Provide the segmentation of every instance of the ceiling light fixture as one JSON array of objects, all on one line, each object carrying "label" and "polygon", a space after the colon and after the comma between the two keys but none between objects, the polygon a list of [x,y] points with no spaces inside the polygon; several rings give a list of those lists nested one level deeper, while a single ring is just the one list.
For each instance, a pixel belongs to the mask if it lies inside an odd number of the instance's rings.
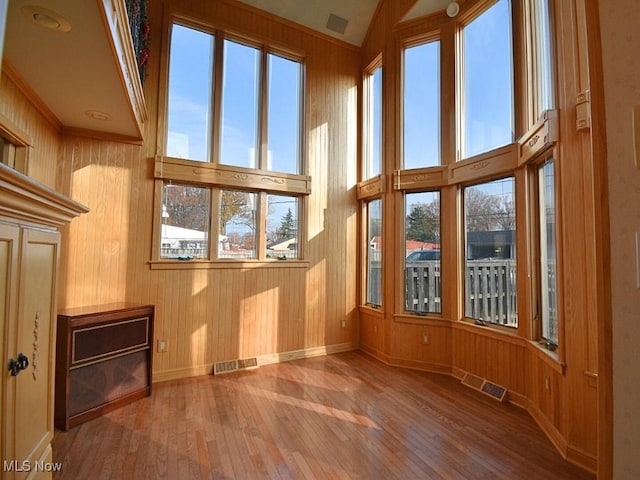
[{"label": "ceiling light fixture", "polygon": [[60,32],[68,32],[72,29],[70,23],[63,17],[57,13],[37,5],[28,5],[21,8],[23,15],[40,27]]},{"label": "ceiling light fixture", "polygon": [[108,114],[100,111],[94,110],[88,110],[84,112],[86,116],[87,116],[93,119],[101,121],[108,121],[112,120],[112,117]]}]

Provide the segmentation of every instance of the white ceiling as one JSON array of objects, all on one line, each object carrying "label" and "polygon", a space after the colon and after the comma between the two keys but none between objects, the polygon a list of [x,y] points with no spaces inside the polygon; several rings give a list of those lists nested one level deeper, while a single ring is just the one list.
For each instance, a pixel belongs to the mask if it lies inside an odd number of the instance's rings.
[{"label": "white ceiling", "polygon": [[[135,139],[140,137],[138,125],[132,111],[127,89],[123,85],[100,11],[97,0],[10,0],[5,33],[4,57],[23,80],[37,95],[64,127],[112,133]],[[361,46],[380,0],[238,0],[244,3],[354,45]],[[41,5],[65,18],[71,26],[70,32],[62,32],[40,27],[22,11],[22,6]],[[445,9],[450,0],[417,0],[403,20],[407,20]],[[326,26],[330,13],[349,20],[344,35],[328,29]],[[112,118],[106,121],[87,116],[87,111],[103,112]]]},{"label": "white ceiling", "polygon": [[[8,11],[4,56],[37,95],[57,118],[63,126],[101,131],[133,137],[140,137],[120,77],[116,68],[114,58],[96,0],[10,0]],[[23,6],[39,4],[65,18],[71,26],[70,32],[62,32],[41,27],[22,11]],[[110,116],[111,120],[103,121],[88,117],[85,112],[91,110],[103,112]]]},{"label": "white ceiling", "polygon": [[[365,38],[369,25],[380,0],[238,0],[244,3],[250,5],[322,33],[344,41],[360,47]],[[438,11],[444,10],[451,0],[417,0],[403,20],[408,20],[429,14]],[[343,35],[326,28],[326,24],[330,14],[336,15],[349,21]]]}]

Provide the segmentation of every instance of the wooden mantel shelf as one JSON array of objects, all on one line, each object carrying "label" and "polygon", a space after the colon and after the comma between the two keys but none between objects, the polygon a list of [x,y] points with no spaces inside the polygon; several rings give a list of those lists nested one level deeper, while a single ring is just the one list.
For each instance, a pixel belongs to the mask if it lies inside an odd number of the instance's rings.
[{"label": "wooden mantel shelf", "polygon": [[41,183],[0,163],[0,215],[28,222],[36,221],[40,224],[44,224],[55,227],[68,223],[74,218],[89,211],[89,208],[61,194]]}]

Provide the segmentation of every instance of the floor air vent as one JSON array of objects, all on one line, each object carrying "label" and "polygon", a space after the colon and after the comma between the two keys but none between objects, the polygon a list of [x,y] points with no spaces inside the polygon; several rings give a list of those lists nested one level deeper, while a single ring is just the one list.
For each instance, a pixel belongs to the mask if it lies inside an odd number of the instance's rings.
[{"label": "floor air vent", "polygon": [[251,369],[258,368],[257,357],[254,357],[249,358],[234,360],[225,361],[214,363],[214,375],[219,374],[228,373],[239,370],[247,370]]},{"label": "floor air vent", "polygon": [[506,388],[488,381],[482,378],[466,372],[462,380],[462,384],[466,385],[487,395],[502,402],[506,396],[507,390]]}]

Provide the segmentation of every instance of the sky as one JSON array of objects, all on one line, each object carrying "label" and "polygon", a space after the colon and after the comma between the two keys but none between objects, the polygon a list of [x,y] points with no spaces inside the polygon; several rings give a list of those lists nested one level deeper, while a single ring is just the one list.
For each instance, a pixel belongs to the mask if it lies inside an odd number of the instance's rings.
[{"label": "sky", "polygon": [[[513,74],[511,45],[510,0],[500,0],[462,30],[464,84],[463,93],[463,140],[460,146],[463,159],[513,142]],[[210,162],[210,141],[214,59],[214,35],[175,24],[172,34],[170,74],[168,142],[166,155]],[[404,54],[403,151],[403,168],[418,168],[441,165],[440,124],[440,43],[436,40],[406,49]],[[225,39],[224,49],[222,101],[221,164],[256,168],[256,144],[259,61],[259,50]],[[298,173],[299,125],[300,106],[297,93],[301,78],[301,64],[270,54],[268,58],[268,165],[272,170],[289,173]],[[373,128],[376,133],[370,177],[380,173],[383,88],[381,70],[375,70],[373,77]],[[284,215],[289,206],[284,203],[274,216]]]}]

